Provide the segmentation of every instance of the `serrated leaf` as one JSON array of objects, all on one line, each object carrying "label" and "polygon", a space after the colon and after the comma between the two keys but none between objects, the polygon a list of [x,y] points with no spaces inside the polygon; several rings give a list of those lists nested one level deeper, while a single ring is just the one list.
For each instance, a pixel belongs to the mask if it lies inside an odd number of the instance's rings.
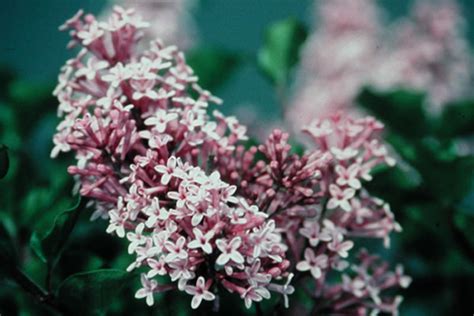
[{"label": "serrated leaf", "polygon": [[8,149],[5,145],[1,145],[0,143],[0,179],[2,179],[6,176],[9,169],[9,158]]},{"label": "serrated leaf", "polygon": [[429,120],[424,107],[424,94],[419,92],[406,90],[398,90],[386,92],[379,92],[369,88],[365,88],[356,99],[358,104],[372,113],[387,125],[391,129],[404,136],[409,137],[418,137],[426,134],[431,128]]},{"label": "serrated leaf", "polygon": [[187,52],[187,61],[190,66],[199,79],[199,84],[204,88],[213,91],[220,87],[232,74],[240,63],[241,58],[236,54],[223,49],[212,47],[201,47]]},{"label": "serrated leaf", "polygon": [[81,210],[85,205],[85,199],[81,199],[73,208],[62,213],[57,216],[53,226],[47,233],[42,236],[37,232],[33,232],[30,242],[30,246],[40,259],[53,268],[59,259],[69,237],[75,225]]},{"label": "serrated leaf", "polygon": [[263,48],[262,46],[258,53],[258,65],[260,70],[270,79],[272,83],[278,86],[284,85],[287,81],[292,67],[298,62],[300,49],[307,36],[307,31],[304,25],[294,18],[288,18],[288,19],[274,23],[265,31]]},{"label": "serrated leaf", "polygon": [[111,303],[116,300],[118,295],[122,289],[134,275],[125,271],[113,269],[100,269],[91,271],[83,272],[72,275],[63,281],[60,285],[58,291],[58,302],[72,315],[90,315],[105,312]]}]

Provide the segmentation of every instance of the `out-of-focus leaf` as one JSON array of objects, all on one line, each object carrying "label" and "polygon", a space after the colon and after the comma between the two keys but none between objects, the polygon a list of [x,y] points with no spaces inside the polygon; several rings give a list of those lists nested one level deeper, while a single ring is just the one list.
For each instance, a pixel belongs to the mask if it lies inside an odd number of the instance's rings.
[{"label": "out-of-focus leaf", "polygon": [[[32,189],[22,198],[21,205],[22,215],[20,219],[21,223],[29,225],[33,224],[38,227],[38,223],[37,221],[39,216],[44,217],[48,220],[49,218],[48,213],[54,213],[49,210],[54,200],[56,193],[52,188],[42,187]],[[50,226],[51,224],[51,220],[47,225]],[[58,214],[53,214],[54,218]]]},{"label": "out-of-focus leaf", "polygon": [[71,315],[91,315],[99,313],[103,313],[108,309],[110,304],[116,300],[121,290],[134,275],[125,271],[113,269],[101,269],[74,274],[69,277],[60,284],[58,291],[58,301],[64,309],[68,311]]},{"label": "out-of-focus leaf", "polygon": [[401,191],[407,191],[416,189],[421,183],[421,177],[417,170],[405,163],[400,163],[393,167],[384,166],[380,168],[378,168],[372,172],[373,178],[372,182],[367,183],[371,186],[380,191],[391,190],[395,189]]},{"label": "out-of-focus leaf", "polygon": [[217,89],[221,85],[229,78],[238,66],[241,59],[235,54],[225,50],[211,47],[202,47],[190,51],[187,55],[187,61],[199,79],[199,84],[204,88],[212,91]]},{"label": "out-of-focus leaf", "polygon": [[15,247],[12,239],[11,232],[9,231],[5,216],[2,216],[0,222],[0,272],[11,267],[16,264],[17,257]]},{"label": "out-of-focus leaf", "polygon": [[4,178],[7,174],[9,167],[9,161],[8,148],[4,145],[0,144],[0,179]]},{"label": "out-of-focus leaf", "polygon": [[298,62],[300,49],[307,36],[307,30],[299,21],[293,18],[289,18],[282,21],[277,22],[273,24],[265,31],[263,48],[262,46],[258,53],[258,64],[259,68],[275,85],[280,86],[285,84],[292,68]]},{"label": "out-of-focus leaf", "polygon": [[472,246],[472,247],[474,251],[474,236],[471,232],[474,225],[474,216],[460,212],[456,212],[455,216],[454,217],[454,223],[459,230],[463,232],[466,237],[469,241]]},{"label": "out-of-focus leaf", "polygon": [[66,243],[76,223],[80,212],[85,207],[85,199],[81,199],[72,209],[62,213],[56,217],[53,227],[44,235],[34,232],[31,237],[30,245],[39,258],[50,266],[54,266],[59,259]]},{"label": "out-of-focus leaf", "polygon": [[462,136],[474,133],[474,100],[467,101],[459,102],[448,104],[446,105],[443,112],[441,116],[441,120],[439,128],[439,133],[441,136],[450,137]]},{"label": "out-of-focus leaf", "polygon": [[1,64],[3,65],[0,65],[0,98],[4,98],[7,96],[8,92],[8,85],[13,79],[14,81],[15,76],[11,68],[6,65]]},{"label": "out-of-focus leaf", "polygon": [[17,123],[17,118],[14,113],[11,105],[0,102],[0,143],[6,144],[12,150],[18,150],[21,145],[21,140],[18,132]]},{"label": "out-of-focus leaf", "polygon": [[38,104],[44,101],[45,99],[52,98],[51,94],[54,88],[53,84],[37,83],[24,80],[14,80],[9,86],[9,99],[16,104],[19,104],[27,107]]},{"label": "out-of-focus leaf", "polygon": [[430,191],[434,198],[445,203],[455,203],[459,202],[472,190],[474,182],[474,156],[460,157],[454,157],[451,159],[442,159],[433,152],[433,148],[428,147],[423,144],[417,146],[418,154],[418,160],[415,166],[423,177],[424,186]]},{"label": "out-of-focus leaf", "polygon": [[404,136],[414,137],[418,137],[427,133],[431,127],[423,105],[425,97],[424,94],[418,92],[405,90],[399,90],[381,93],[366,87],[359,95],[357,99],[358,104],[372,113],[384,122],[388,127]]}]

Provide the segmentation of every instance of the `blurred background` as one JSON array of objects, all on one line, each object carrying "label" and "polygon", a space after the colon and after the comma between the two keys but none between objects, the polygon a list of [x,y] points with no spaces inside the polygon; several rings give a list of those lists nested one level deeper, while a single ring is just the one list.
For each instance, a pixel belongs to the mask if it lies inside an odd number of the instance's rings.
[{"label": "blurred background", "polygon": [[[382,250],[390,261],[403,263],[408,274],[414,277],[413,285],[405,293],[400,315],[469,315],[474,313],[474,188],[474,121],[472,48],[474,41],[474,4],[471,0],[447,1],[361,1],[263,0],[255,1],[185,0],[167,1],[137,0],[108,1],[92,0],[3,0],[0,21],[2,32],[0,47],[0,143],[9,147],[10,168],[5,179],[0,180],[0,217],[5,233],[11,237],[22,255],[24,268],[35,279],[44,279],[43,262],[27,249],[34,231],[47,231],[57,214],[70,206],[74,199],[70,195],[73,184],[66,172],[69,156],[53,162],[49,157],[55,127],[57,102],[51,95],[59,69],[74,53],[66,49],[68,35],[58,31],[58,26],[80,9],[104,17],[114,3],[137,8],[153,24],[146,36],[163,38],[166,44],[175,44],[185,51],[204,85],[224,100],[223,113],[235,115],[247,125],[253,137],[260,138],[272,127],[281,126],[291,131],[305,123],[304,117],[322,117],[340,109],[358,115],[369,112],[383,121],[388,127],[386,138],[401,163],[393,171],[380,170],[369,189],[388,201],[405,230],[393,239],[392,249]],[[59,267],[59,278],[87,269],[107,266],[126,267],[127,257],[119,256],[120,243],[103,234],[103,223],[89,224],[86,214],[74,232],[74,241],[64,252],[64,259]],[[0,315],[39,315],[48,313],[7,281],[0,279]],[[291,58],[276,64],[265,62],[265,51],[272,47],[274,38]],[[126,306],[112,306],[112,315],[141,310],[143,314],[155,314],[135,301]],[[283,65],[287,68],[283,75],[274,71]]]}]

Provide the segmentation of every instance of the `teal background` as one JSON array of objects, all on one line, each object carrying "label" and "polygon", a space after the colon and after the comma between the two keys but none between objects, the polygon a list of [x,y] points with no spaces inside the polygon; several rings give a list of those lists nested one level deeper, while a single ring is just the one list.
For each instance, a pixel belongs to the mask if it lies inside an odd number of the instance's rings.
[{"label": "teal background", "polygon": [[[65,49],[68,40],[67,33],[57,31],[59,26],[81,8],[88,12],[98,13],[108,2],[99,0],[2,0],[3,5],[0,11],[0,28],[2,32],[0,44],[0,64],[7,64],[16,71],[21,77],[43,82],[55,80],[60,67],[73,53]],[[293,15],[308,25],[312,24],[313,9],[311,0],[201,0],[196,2],[192,14],[198,28],[199,42],[207,46],[213,45],[242,53],[254,57],[262,42],[264,29],[271,23]],[[224,112],[233,113],[236,106],[244,103],[254,105],[256,113],[266,113],[268,120],[280,115],[272,86],[259,74],[253,63],[248,63],[239,68],[230,80],[216,92],[225,101]],[[388,19],[406,14],[413,0],[397,1],[386,0],[378,2],[389,12]],[[474,20],[474,0],[461,0],[463,15],[469,22]],[[467,23],[470,42],[474,41],[474,29],[472,23]]]}]

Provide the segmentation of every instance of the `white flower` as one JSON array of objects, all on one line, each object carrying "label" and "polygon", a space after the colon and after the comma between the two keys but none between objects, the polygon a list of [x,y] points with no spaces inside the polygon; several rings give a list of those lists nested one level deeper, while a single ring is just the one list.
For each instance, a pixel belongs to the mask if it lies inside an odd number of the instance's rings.
[{"label": "white flower", "polygon": [[312,275],[315,279],[319,279],[322,274],[322,269],[327,268],[328,264],[328,259],[327,255],[323,254],[316,256],[313,250],[307,247],[304,254],[305,260],[299,262],[295,268],[299,271],[310,271]]},{"label": "white flower", "polygon": [[348,251],[353,248],[354,244],[352,241],[348,240],[341,242],[333,239],[333,241],[328,244],[328,249],[332,251],[337,252],[339,256],[343,258],[347,258],[348,256]]},{"label": "white flower", "polygon": [[135,233],[133,232],[128,232],[127,234],[127,238],[130,242],[128,249],[129,254],[132,254],[139,245],[145,244],[148,237],[147,237],[143,235],[143,231],[145,227],[144,223],[141,223],[136,226]]},{"label": "white flower", "polygon": [[293,294],[295,290],[293,286],[290,285],[292,278],[293,280],[294,274],[292,273],[291,272],[288,276],[287,280],[284,285],[277,284],[273,284],[273,283],[268,286],[269,290],[277,292],[283,295],[285,309],[289,307],[289,300],[288,295],[289,295]]},{"label": "white flower", "polygon": [[122,211],[124,206],[123,201],[124,200],[120,197],[117,204],[117,208],[112,210],[108,212],[109,218],[109,225],[106,230],[106,232],[110,234],[110,233],[114,232],[116,233],[118,237],[123,238],[125,235],[125,223],[127,222],[128,218],[128,213]]},{"label": "white flower", "polygon": [[188,255],[188,252],[186,251],[184,245],[185,247],[186,240],[184,236],[182,236],[174,243],[170,241],[166,241],[164,245],[166,249],[169,253],[167,255],[165,259],[166,262],[172,262],[178,259],[187,259]]},{"label": "white flower", "polygon": [[92,57],[87,60],[87,62],[86,66],[84,66],[78,69],[75,74],[78,77],[85,76],[87,80],[91,81],[95,78],[98,71],[107,68],[109,64],[105,61],[104,60],[100,60],[100,61],[93,57]]},{"label": "white flower", "polygon": [[178,114],[176,113],[170,113],[161,109],[156,112],[154,116],[148,118],[144,121],[145,125],[150,126],[154,126],[156,130],[160,133],[163,133],[166,129],[167,123],[174,120],[178,118]]},{"label": "white flower", "polygon": [[343,149],[338,148],[336,147],[332,147],[330,150],[331,152],[337,160],[342,161],[348,160],[355,157],[359,153],[358,150],[351,147],[347,147]]},{"label": "white flower", "polygon": [[135,295],[135,298],[139,299],[141,298],[145,298],[146,296],[146,302],[148,306],[152,306],[154,302],[154,298],[153,295],[154,291],[158,286],[158,285],[157,281],[148,279],[145,274],[141,274],[141,281],[143,288],[138,290]]},{"label": "white flower", "polygon": [[132,73],[128,67],[124,67],[124,65],[120,62],[118,62],[114,67],[110,68],[109,73],[102,76],[102,80],[108,82],[110,82],[111,86],[115,88],[119,86],[121,82],[130,78],[132,74]]},{"label": "white flower", "polygon": [[216,262],[219,265],[225,265],[231,260],[238,264],[244,263],[244,258],[238,250],[242,242],[240,237],[234,237],[229,243],[224,239],[220,239],[216,240],[216,244],[219,250],[222,252],[217,259]]},{"label": "white flower", "polygon": [[336,182],[339,186],[349,186],[353,188],[354,189],[360,189],[361,187],[361,183],[359,179],[358,180],[358,176],[360,169],[361,169],[359,164],[355,163],[353,164],[347,168],[345,168],[341,165],[336,165],[335,170],[338,175]]},{"label": "white flower", "polygon": [[306,220],[305,222],[304,220],[304,227],[299,230],[300,234],[308,239],[311,246],[314,247],[319,243],[320,237],[320,226],[318,222],[316,221],[310,221]]},{"label": "white flower", "polygon": [[331,198],[328,202],[327,206],[329,209],[333,209],[339,207],[343,209],[345,211],[351,211],[352,208],[349,202],[349,201],[355,194],[355,190],[351,188],[347,188],[343,190],[338,186],[333,184],[332,183],[329,187],[329,191],[330,191],[332,197]]},{"label": "white flower", "polygon": [[195,239],[188,243],[188,248],[192,249],[201,248],[205,253],[210,254],[212,253],[212,249],[211,245],[209,241],[213,238],[214,234],[214,231],[210,230],[205,234],[203,234],[201,230],[197,228],[193,228],[193,232],[195,236]]},{"label": "white flower", "polygon": [[90,44],[97,39],[103,36],[104,32],[103,30],[99,28],[99,24],[95,21],[93,21],[89,24],[89,28],[86,30],[82,30],[77,33],[78,38],[82,39],[82,44],[86,46]]},{"label": "white flower", "polygon": [[161,182],[163,185],[167,185],[171,179],[172,176],[175,168],[176,168],[178,160],[176,157],[172,156],[168,159],[166,166],[162,165],[155,166],[155,170],[161,174],[162,174],[161,178]]},{"label": "white flower", "polygon": [[246,308],[249,309],[251,306],[253,301],[258,302],[262,301],[263,298],[268,299],[271,297],[270,292],[264,287],[256,285],[251,285],[241,296],[244,300]]},{"label": "white flower", "polygon": [[198,278],[196,282],[196,286],[186,285],[184,289],[185,289],[186,293],[193,295],[193,300],[192,298],[191,305],[192,309],[197,309],[201,303],[202,299],[209,301],[211,301],[215,299],[215,295],[209,291],[208,291],[210,284],[207,285],[204,278],[202,276]]}]

